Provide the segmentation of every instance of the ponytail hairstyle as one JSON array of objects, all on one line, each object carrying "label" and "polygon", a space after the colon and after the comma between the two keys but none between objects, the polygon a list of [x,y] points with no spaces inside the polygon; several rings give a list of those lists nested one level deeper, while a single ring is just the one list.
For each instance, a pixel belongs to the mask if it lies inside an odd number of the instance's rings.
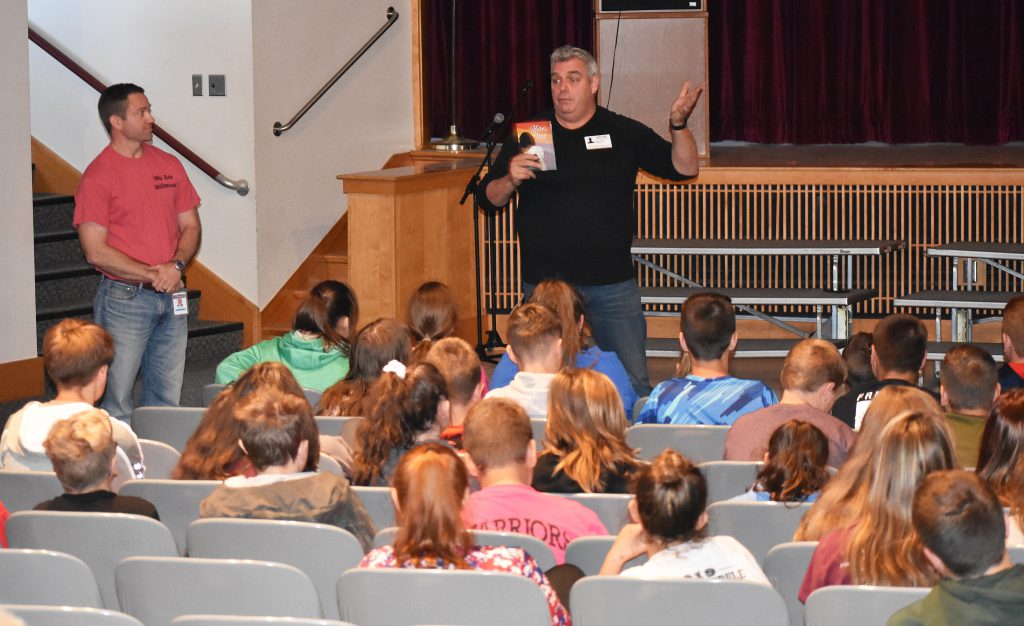
[{"label": "ponytail hairstyle", "polygon": [[411,295],[407,311],[407,319],[414,344],[411,356],[412,362],[419,362],[424,360],[433,342],[454,335],[457,318],[456,302],[449,288],[441,282],[431,281],[423,284]]},{"label": "ponytail hairstyle", "polygon": [[464,527],[461,517],[462,504],[470,485],[465,464],[451,448],[437,443],[426,443],[409,451],[398,463],[392,482],[397,498],[396,517],[399,528],[394,543],[395,560],[404,566],[410,563],[413,567],[436,568],[441,561],[458,569],[471,569],[464,557],[472,547],[472,538]]},{"label": "ponytail hairstyle", "polygon": [[789,420],[774,431],[769,440],[768,459],[757,477],[757,490],[769,493],[773,502],[801,502],[821,490],[830,477],[827,468],[829,449],[828,440],[821,430],[812,424],[796,420]]},{"label": "ponytail hairstyle", "polygon": [[393,360],[405,363],[409,361],[410,347],[410,334],[406,325],[393,319],[379,318],[361,329],[356,335],[352,345],[348,374],[340,381],[325,390],[316,409],[316,415],[355,416],[365,416],[369,409],[367,395],[370,387],[380,376],[384,365]]},{"label": "ponytail hairstyle", "polygon": [[697,466],[675,450],[666,449],[648,465],[641,466],[634,475],[633,486],[638,516],[645,533],[650,541],[663,547],[704,538],[706,526],[698,527],[701,516],[705,511],[707,503],[707,484],[705,478]]},{"label": "ponytail hairstyle", "polygon": [[384,475],[384,467],[395,450],[401,453],[413,447],[418,436],[434,427],[436,423],[438,407],[447,396],[447,387],[444,379],[436,367],[428,363],[422,363],[410,367],[403,378],[392,372],[385,372],[370,389],[370,410],[356,432],[360,445],[354,456],[352,471],[352,483],[359,485],[369,485],[386,481],[389,477]]},{"label": "ponytail hairstyle", "polygon": [[570,368],[575,367],[576,356],[583,350],[583,337],[580,325],[580,319],[586,314],[582,295],[568,283],[562,280],[550,279],[539,283],[530,298],[530,303],[539,304],[545,306],[554,312],[562,327],[561,333],[563,354],[563,365]]},{"label": "ponytail hairstyle", "polygon": [[564,369],[553,377],[548,396],[548,413],[542,454],[552,454],[558,459],[554,472],[563,472],[580,486],[584,492],[603,492],[606,486],[602,480],[602,471],[617,472],[624,466],[632,469],[638,466],[635,452],[625,441],[627,423],[621,399],[613,383],[604,374],[588,369]]},{"label": "ponytail hairstyle", "polygon": [[318,335],[322,338],[324,353],[338,347],[345,356],[349,356],[350,348],[348,336],[344,336],[336,329],[341,318],[348,318],[348,328],[355,328],[358,307],[354,292],[341,281],[327,280],[319,283],[311,289],[309,293],[300,304],[293,322],[293,330]]}]

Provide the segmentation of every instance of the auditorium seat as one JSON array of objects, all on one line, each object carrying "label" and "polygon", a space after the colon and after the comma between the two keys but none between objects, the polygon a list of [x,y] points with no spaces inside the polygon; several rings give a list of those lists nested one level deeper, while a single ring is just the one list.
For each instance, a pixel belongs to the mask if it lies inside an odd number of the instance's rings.
[{"label": "auditorium seat", "polygon": [[378,530],[395,526],[395,516],[390,487],[379,487],[353,486],[354,491],[359,497]]},{"label": "auditorium seat", "polygon": [[184,615],[176,618],[171,622],[173,626],[251,626],[255,623],[262,626],[357,626],[348,622],[343,622],[331,619],[302,618],[288,617],[276,617],[260,616],[257,621],[251,616],[223,615]]},{"label": "auditorium seat", "polygon": [[64,553],[47,550],[17,549],[0,549],[0,603],[79,606],[97,608],[102,608],[103,604],[96,580],[91,570],[82,560]]},{"label": "auditorium seat", "polygon": [[63,493],[63,489],[54,472],[41,472],[21,470],[0,470],[0,497],[6,509],[11,513],[24,510],[30,510],[39,503],[57,497]]},{"label": "auditorium seat", "polygon": [[788,610],[791,626],[804,626],[804,605],[798,598],[799,590],[818,542],[788,542],[779,544],[769,550],[765,556],[762,569],[774,588],[778,591],[785,602]]},{"label": "auditorium seat", "polygon": [[357,445],[357,441],[356,432],[361,423],[365,421],[365,417],[353,416],[315,416],[319,432],[322,435],[336,436],[340,435],[351,448],[355,449]]},{"label": "auditorium seat", "polygon": [[0,611],[6,611],[24,621],[26,626],[144,626],[141,622],[131,616],[115,611],[86,607],[31,605],[27,604],[0,604]]},{"label": "auditorium seat", "polygon": [[765,557],[770,549],[776,545],[789,542],[793,536],[805,512],[810,508],[811,504],[736,501],[738,502],[715,502],[707,508],[709,535],[728,535],[734,537],[750,551],[759,564],[763,565]]},{"label": "auditorium seat", "polygon": [[[209,407],[217,395],[227,386],[222,384],[212,383],[204,386],[202,392],[202,397],[203,407]],[[316,390],[303,388],[304,395],[314,409],[322,396],[322,392]]]},{"label": "auditorium seat", "polygon": [[639,458],[650,461],[667,448],[675,449],[692,461],[698,463],[722,459],[725,439],[729,429],[727,426],[646,424],[636,424],[626,430],[626,439],[631,448],[639,448]]},{"label": "auditorium seat", "polygon": [[400,569],[353,569],[342,573],[338,581],[339,612],[343,619],[362,626],[411,626],[419,624],[472,625],[485,623],[491,626],[550,626],[551,620],[547,601],[539,586],[526,577],[500,572],[482,572],[466,570]]},{"label": "auditorium seat", "polygon": [[[576,565],[588,576],[598,575],[605,558],[615,540],[615,536],[590,536],[576,538],[570,542],[566,549],[566,563]],[[645,553],[625,563],[623,570],[646,563],[648,559]]]},{"label": "auditorium seat", "polygon": [[322,453],[319,455],[318,468],[319,471],[332,473],[338,476],[345,476],[343,469],[338,461],[329,455]]},{"label": "auditorium seat", "polygon": [[131,556],[178,556],[177,546],[170,532],[162,523],[149,517],[116,513],[86,513],[43,511],[24,511],[12,514],[6,526],[11,547],[53,550],[66,553],[81,559],[91,570],[99,586],[104,606],[109,609],[119,610],[114,580],[115,568],[125,558]]},{"label": "auditorium seat", "polygon": [[575,623],[587,626],[619,626],[623,624],[643,624],[647,626],[674,626],[681,623],[704,624],[757,624],[761,626],[787,626],[789,622],[785,604],[777,592],[769,585],[744,580],[732,581],[692,579],[648,580],[614,576],[589,576],[581,579],[573,586],[570,600]]},{"label": "auditorium seat", "polygon": [[171,532],[178,546],[180,554],[185,554],[186,546],[186,535],[189,524],[199,518],[199,508],[201,501],[223,483],[212,480],[171,480],[145,479],[128,481],[121,490],[121,495],[129,495],[143,498],[154,504],[160,516],[161,521]]},{"label": "auditorium seat", "polygon": [[131,557],[121,562],[116,571],[116,582],[118,598],[123,611],[137,618],[148,626],[169,626],[175,617],[188,614],[216,614],[318,618],[322,617],[319,598],[315,586],[306,574],[292,566],[264,561],[169,557]]},{"label": "auditorium seat", "polygon": [[700,462],[699,467],[706,478],[708,489],[708,504],[724,501],[746,492],[755,481],[757,473],[761,469],[762,463],[756,462],[734,461],[719,461]]},{"label": "auditorium seat", "polygon": [[543,445],[547,421],[546,419],[530,418],[533,438],[535,442],[536,449],[539,451],[543,449]]},{"label": "auditorium seat", "polygon": [[141,439],[148,439],[162,442],[168,444],[180,453],[184,451],[187,441],[198,425],[205,411],[203,407],[138,407],[132,412],[131,426],[136,435]]},{"label": "auditorium seat", "polygon": [[141,438],[139,442],[143,454],[146,479],[170,479],[173,471],[177,465],[181,455],[178,450],[163,442]]},{"label": "auditorium seat", "polygon": [[930,592],[929,588],[865,586],[842,585],[818,588],[807,598],[805,616],[805,626],[884,626],[893,613],[922,598]]},{"label": "auditorium seat", "polygon": [[308,575],[317,588],[324,616],[337,619],[336,581],[341,572],[358,565],[365,554],[357,538],[349,532],[334,526],[306,522],[266,520],[210,518],[195,521],[188,528],[188,553],[192,557],[253,559],[283,563],[297,568]]},{"label": "auditorium seat", "polygon": [[610,534],[617,534],[625,524],[629,523],[628,503],[634,497],[630,494],[596,494],[592,493],[564,494],[553,494],[578,502],[595,512]]}]

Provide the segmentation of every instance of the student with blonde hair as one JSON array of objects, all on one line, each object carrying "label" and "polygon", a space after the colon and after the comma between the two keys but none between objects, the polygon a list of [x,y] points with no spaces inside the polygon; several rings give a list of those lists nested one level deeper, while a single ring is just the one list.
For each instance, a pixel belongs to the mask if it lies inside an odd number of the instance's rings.
[{"label": "student with blonde hair", "polygon": [[[92,409],[105,394],[108,370],[114,354],[114,343],[109,334],[100,326],[82,320],[69,318],[61,321],[46,331],[43,343],[43,362],[45,370],[57,389],[56,398],[47,402],[31,401],[9,418],[0,437],[0,468],[40,471],[49,471],[51,466],[43,445],[52,426],[57,422],[78,413]],[[108,417],[116,444],[132,469],[132,478],[142,478],[144,474],[142,451],[135,433],[127,424],[101,412]]]},{"label": "student with blonde hair", "polygon": [[943,415],[934,411],[918,412],[908,411],[896,416],[883,427],[871,462],[863,507],[852,524],[826,534],[817,544],[798,596],[803,603],[815,589],[839,584],[931,587],[939,578],[923,554],[921,540],[910,523],[913,497],[918,485],[930,472],[958,467],[955,448]]},{"label": "student with blonde hair", "polygon": [[865,414],[856,442],[843,464],[825,486],[816,502],[803,517],[794,536],[793,541],[818,541],[827,533],[849,526],[857,519],[864,506],[872,471],[872,463],[877,451],[878,439],[885,424],[898,415],[908,411],[933,414],[937,419],[943,415],[938,402],[928,393],[911,386],[890,386],[879,391]]},{"label": "student with blonde hair", "polygon": [[[586,312],[584,300],[580,293],[567,282],[550,278],[539,283],[529,298],[529,302],[546,306],[554,312],[561,323],[562,335],[563,367],[593,369],[609,377],[617,390],[627,417],[631,419],[633,406],[636,402],[637,396],[625,367],[615,353],[601,350],[597,345],[591,345],[584,333]],[[506,353],[496,366],[491,378],[491,388],[500,388],[510,383],[519,369]]]},{"label": "student with blonde hair", "polygon": [[526,577],[539,586],[547,599],[553,626],[563,626],[570,623],[569,613],[561,604],[546,576],[534,559],[521,548],[501,546],[476,546],[460,515],[469,489],[469,479],[465,465],[454,451],[442,444],[428,443],[414,449],[404,456],[396,468],[392,482],[392,491],[398,528],[394,543],[370,551],[359,565],[364,568],[401,568],[498,571]]},{"label": "student with blonde hair", "polygon": [[35,505],[36,510],[86,512],[128,513],[160,519],[153,504],[141,498],[119,495],[111,491],[112,482],[116,474],[116,449],[110,417],[103,410],[91,408],[54,424],[44,442],[46,453],[65,492],[62,496]]},{"label": "student with blonde hair", "polygon": [[554,376],[548,398],[548,414],[542,452],[538,457],[533,476],[533,487],[540,491],[570,493],[629,493],[629,475],[639,467],[635,450],[629,447],[625,439],[627,424],[624,411],[615,387],[606,375],[588,369],[564,370]]}]

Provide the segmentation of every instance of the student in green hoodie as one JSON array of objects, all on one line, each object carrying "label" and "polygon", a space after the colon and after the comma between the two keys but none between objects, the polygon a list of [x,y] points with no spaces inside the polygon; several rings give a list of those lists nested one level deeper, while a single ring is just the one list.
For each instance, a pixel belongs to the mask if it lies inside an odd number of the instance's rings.
[{"label": "student in green hoodie", "polygon": [[894,614],[887,622],[888,626],[945,625],[997,625],[1020,624],[1024,621],[1024,565],[1012,565],[1005,546],[1006,535],[1004,513],[998,498],[989,486],[972,472],[948,470],[932,473],[921,482],[915,494],[912,512],[913,525],[924,545],[924,555],[943,578],[925,597]]},{"label": "student in green hoodie", "polygon": [[349,371],[350,330],[356,327],[357,303],[354,293],[346,284],[328,279],[314,286],[298,308],[294,319],[292,331],[282,336],[258,343],[249,348],[230,355],[219,364],[216,371],[216,383],[223,384],[233,382],[257,362],[281,362],[291,371],[300,385],[305,388],[323,391],[345,376]]}]

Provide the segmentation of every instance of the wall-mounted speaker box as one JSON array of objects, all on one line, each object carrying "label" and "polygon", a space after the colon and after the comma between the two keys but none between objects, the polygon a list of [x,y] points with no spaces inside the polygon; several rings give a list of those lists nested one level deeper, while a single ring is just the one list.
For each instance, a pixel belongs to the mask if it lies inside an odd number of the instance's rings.
[{"label": "wall-mounted speaker box", "polygon": [[635,11],[654,12],[705,12],[705,0],[598,0],[598,12],[631,12]]}]

